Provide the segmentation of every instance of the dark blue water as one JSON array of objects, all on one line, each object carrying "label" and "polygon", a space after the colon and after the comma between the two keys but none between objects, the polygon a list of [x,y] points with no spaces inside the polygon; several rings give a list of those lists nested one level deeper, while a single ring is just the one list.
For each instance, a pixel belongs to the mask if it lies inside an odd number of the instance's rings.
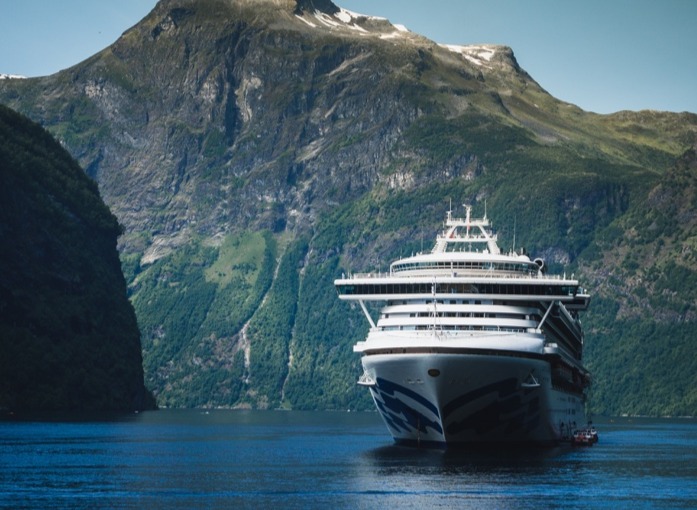
[{"label": "dark blue water", "polygon": [[27,421],[7,420],[0,422],[0,507],[9,508],[299,508],[588,508],[697,508],[697,420],[595,420],[601,435],[599,444],[589,448],[575,448],[454,452],[419,450],[394,446],[376,413],[333,413],[165,410],[112,419],[77,418]]}]

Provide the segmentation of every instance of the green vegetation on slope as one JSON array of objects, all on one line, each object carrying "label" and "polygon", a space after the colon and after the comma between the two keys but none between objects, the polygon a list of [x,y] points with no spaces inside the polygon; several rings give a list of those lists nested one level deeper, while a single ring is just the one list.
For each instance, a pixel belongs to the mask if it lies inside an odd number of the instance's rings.
[{"label": "green vegetation on slope", "polygon": [[610,311],[617,310],[616,301],[598,299],[593,305],[593,313],[588,316],[585,323],[592,325],[593,331],[587,335],[586,358],[594,380],[590,395],[590,408],[597,414],[614,416],[622,414],[650,416],[694,416],[697,408],[697,359],[694,355],[694,340],[697,334],[697,327],[694,323],[676,322],[662,322],[650,315],[628,319],[619,319]]},{"label": "green vegetation on slope", "polygon": [[233,407],[243,395],[245,370],[244,354],[239,343],[238,334],[259,305],[271,282],[276,248],[275,240],[267,233],[246,233],[227,236],[219,246],[193,241],[179,250],[141,269],[131,287],[132,298],[143,335],[144,364],[148,382],[158,389],[156,394],[159,405],[192,407],[216,405]]},{"label": "green vegetation on slope", "polygon": [[299,270],[307,249],[307,244],[300,241],[289,246],[282,258],[272,286],[264,302],[250,322],[247,334],[251,346],[250,361],[250,384],[253,389],[249,396],[256,400],[256,407],[265,408],[276,408],[280,405],[283,386],[288,370],[290,351],[290,343],[296,318],[299,281]]},{"label": "green vegetation on slope", "polygon": [[583,263],[583,271],[597,296],[585,321],[587,329],[587,359],[594,376],[592,406],[598,413],[661,416],[693,416],[697,414],[697,368],[694,354],[694,340],[697,336],[697,157],[694,150],[688,150],[647,194],[643,200],[633,202],[627,213],[596,234],[593,249]]},{"label": "green vegetation on slope", "polygon": [[0,269],[0,407],[15,410],[129,410],[149,407],[154,404],[144,387],[139,334],[134,311],[126,296],[126,289],[116,249],[116,239],[121,229],[100,198],[96,186],[51,136],[39,126],[0,105]]},{"label": "green vegetation on slope", "polygon": [[331,256],[324,261],[314,258],[310,260],[311,264],[306,267],[298,302],[295,331],[291,343],[292,362],[284,392],[285,399],[292,408],[307,410],[318,409],[361,410],[372,409],[372,402],[366,389],[355,384],[362,371],[359,356],[352,352],[352,345],[364,339],[367,332],[367,324],[362,314],[350,311],[350,306],[337,298],[332,281],[341,275],[338,269],[338,257]]}]

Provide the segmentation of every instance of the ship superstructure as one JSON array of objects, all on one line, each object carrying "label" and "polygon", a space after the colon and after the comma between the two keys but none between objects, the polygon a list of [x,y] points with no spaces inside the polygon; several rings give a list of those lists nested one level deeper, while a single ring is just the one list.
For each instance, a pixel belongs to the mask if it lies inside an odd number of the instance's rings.
[{"label": "ship superstructure", "polygon": [[[394,439],[403,444],[444,445],[461,443],[506,442],[554,443],[570,436],[574,428],[585,424],[584,401],[590,378],[582,363],[583,335],[578,313],[588,308],[590,297],[575,278],[547,274],[544,262],[513,251],[502,254],[487,217],[472,219],[469,205],[464,218],[455,218],[449,210],[444,228],[430,253],[419,254],[392,262],[388,274],[357,274],[334,281],[341,300],[357,301],[371,326],[367,338],[353,347],[361,356],[364,371],[358,383],[369,388],[376,405]],[[371,300],[385,303],[376,322],[365,304]]]}]

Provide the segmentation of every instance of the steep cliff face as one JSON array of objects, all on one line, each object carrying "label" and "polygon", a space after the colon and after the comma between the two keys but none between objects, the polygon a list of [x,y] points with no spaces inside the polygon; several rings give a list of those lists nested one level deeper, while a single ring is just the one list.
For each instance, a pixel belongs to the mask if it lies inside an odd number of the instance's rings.
[{"label": "steep cliff face", "polygon": [[121,410],[143,409],[154,404],[144,387],[139,334],[134,311],[127,299],[125,282],[121,271],[115,242],[121,228],[101,200],[96,187],[66,151],[40,127],[5,107],[0,106],[0,266],[0,409]]},{"label": "steep cliff face", "polygon": [[83,165],[126,230],[118,245],[142,332],[146,373],[162,404],[311,408],[361,407],[369,403],[352,385],[359,368],[349,346],[366,332],[359,313],[336,301],[331,281],[343,271],[374,269],[431,241],[450,199],[487,206],[503,237],[511,238],[514,221],[529,250],[571,270],[588,256],[587,266],[601,257],[594,238],[633,210],[696,138],[697,116],[645,112],[598,116],[552,98],[517,63],[511,49],[500,46],[441,46],[382,19],[350,13],[329,1],[249,0],[162,0],[148,16],[107,49],[75,67],[46,78],[0,82],[0,99],[47,126]]}]

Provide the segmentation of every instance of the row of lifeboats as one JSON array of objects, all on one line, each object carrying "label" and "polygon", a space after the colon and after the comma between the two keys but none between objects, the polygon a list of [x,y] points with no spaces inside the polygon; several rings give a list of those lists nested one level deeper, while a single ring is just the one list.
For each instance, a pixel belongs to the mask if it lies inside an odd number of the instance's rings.
[{"label": "row of lifeboats", "polygon": [[588,427],[590,428],[575,430],[572,435],[571,440],[572,445],[577,446],[591,446],[598,442],[598,433],[594,427]]}]

